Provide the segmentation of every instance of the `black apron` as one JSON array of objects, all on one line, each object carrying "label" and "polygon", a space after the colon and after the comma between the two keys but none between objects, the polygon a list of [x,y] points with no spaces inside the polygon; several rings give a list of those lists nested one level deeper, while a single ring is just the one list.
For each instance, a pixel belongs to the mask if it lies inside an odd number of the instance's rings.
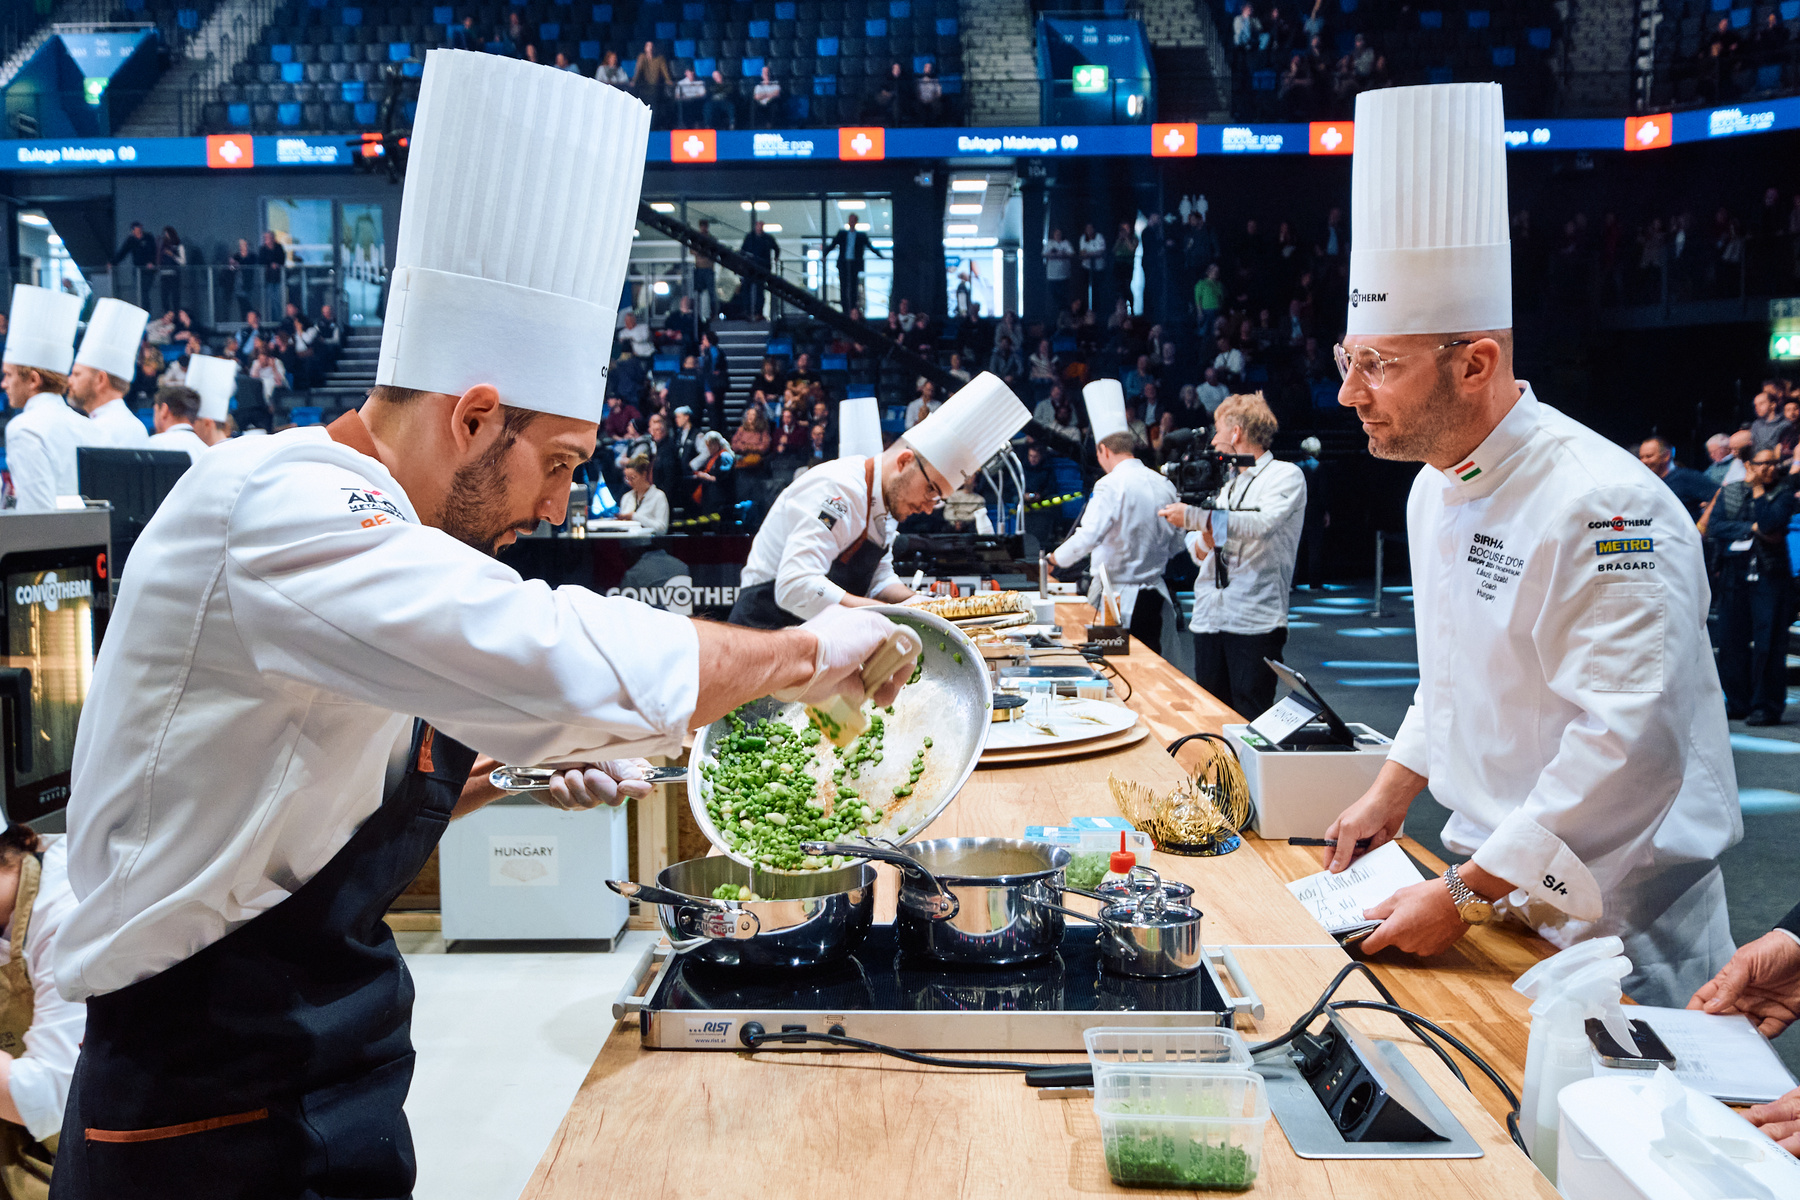
[{"label": "black apron", "polygon": [[71,1089],[51,1192],[53,1200],[305,1200],[410,1197],[416,1172],[411,1137],[402,1109],[414,1067],[409,1023],[415,990],[383,915],[421,869],[444,832],[476,753],[416,722],[408,770],[399,784],[324,868],[293,895],[185,960],[150,978],[89,1000],[85,1038]]},{"label": "black apron", "polygon": [[[864,533],[855,544],[835,561],[827,573],[827,578],[850,595],[867,598],[876,572],[888,548],[871,540],[868,527],[872,520],[866,518]],[[741,588],[728,618],[729,623],[755,628],[776,629],[799,625],[802,619],[781,607],[776,601],[774,581]],[[868,487],[868,507],[865,511],[872,519],[874,475],[874,458],[869,458],[865,470]]]}]

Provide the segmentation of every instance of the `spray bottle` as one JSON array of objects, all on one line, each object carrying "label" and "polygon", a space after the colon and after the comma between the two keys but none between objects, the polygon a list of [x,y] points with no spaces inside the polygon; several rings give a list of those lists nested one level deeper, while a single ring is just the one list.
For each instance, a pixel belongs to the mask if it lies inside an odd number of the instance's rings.
[{"label": "spray bottle", "polygon": [[[1598,1018],[1621,1046],[1635,1050],[1636,1044],[1621,1006],[1621,980],[1633,970],[1630,961],[1617,952],[1623,946],[1615,936],[1583,944],[1548,960],[1515,982],[1515,989],[1534,997],[1520,1117],[1521,1130],[1534,1162],[1550,1182],[1555,1183],[1558,1145],[1558,1095],[1564,1086],[1592,1076],[1591,1044],[1584,1025],[1589,1018]],[[1568,965],[1558,961],[1568,956],[1576,956]]]}]

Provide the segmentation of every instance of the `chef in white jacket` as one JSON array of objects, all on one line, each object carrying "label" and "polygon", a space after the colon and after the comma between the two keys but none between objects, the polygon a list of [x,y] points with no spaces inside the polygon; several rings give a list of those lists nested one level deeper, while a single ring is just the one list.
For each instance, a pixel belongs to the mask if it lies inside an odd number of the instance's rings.
[{"label": "chef in white jacket", "polygon": [[155,451],[178,451],[187,453],[192,462],[197,462],[202,454],[210,448],[195,432],[193,424],[199,411],[200,397],[193,388],[183,385],[170,385],[158,389],[153,407],[153,422],[156,431],[150,437],[143,448]]},{"label": "chef in white jacket", "polygon": [[4,387],[10,407],[19,410],[5,426],[6,465],[11,478],[17,512],[55,512],[58,496],[77,497],[79,493],[77,451],[81,446],[98,444],[92,423],[66,401],[81,303],[77,296],[20,283],[14,286],[3,360]]},{"label": "chef in white jacket", "polygon": [[150,434],[124,398],[129,389],[149,314],[143,308],[109,297],[99,299],[90,317],[70,379],[70,395],[94,424],[95,445],[126,449],[144,446]]},{"label": "chef in white jacket", "polygon": [[1089,602],[1099,608],[1102,576],[1119,598],[1120,617],[1135,638],[1160,655],[1164,611],[1178,611],[1162,576],[1170,558],[1181,551],[1181,539],[1158,515],[1159,510],[1179,500],[1174,484],[1135,458],[1135,439],[1127,422],[1122,385],[1116,380],[1097,380],[1086,385],[1083,394],[1096,443],[1096,453],[1104,474],[1096,483],[1074,530],[1047,558],[1054,567],[1069,568],[1091,554]]},{"label": "chef in white jacket", "polygon": [[[685,733],[762,694],[818,700],[841,691],[861,697],[860,666],[893,627],[881,616],[836,609],[801,629],[764,634],[702,623],[582,589],[524,580],[492,555],[541,521],[563,519],[573,472],[594,450],[613,320],[628,257],[648,134],[649,111],[626,94],[568,72],[494,56],[434,49],[423,72],[376,388],[363,407],[329,426],[235,440],[210,451],[183,475],[140,537],[97,661],[75,748],[69,809],[70,879],[79,901],[56,941],[56,982],[64,996],[88,1000],[88,1024],[59,1147],[57,1193],[72,1200],[221,1196],[408,1196],[414,1181],[411,1142],[401,1107],[411,1078],[410,982],[381,916],[427,859],[450,817],[493,798],[478,751],[510,762],[576,764],[551,784],[552,802],[578,808],[648,791],[624,756],[677,752]],[[416,716],[393,788],[383,788],[389,754]],[[874,697],[886,704],[914,667],[910,661]]]},{"label": "chef in white jacket", "polygon": [[1380,777],[1329,829],[1331,869],[1347,867],[1359,837],[1381,844],[1397,835],[1412,800],[1425,785],[1452,812],[1443,843],[1470,860],[1369,910],[1384,922],[1363,945],[1429,955],[1447,949],[1473,922],[1516,917],[1559,946],[1607,933],[1621,936],[1634,967],[1625,991],[1642,1003],[1682,1006],[1733,954],[1718,856],[1743,833],[1720,686],[1705,631],[1708,590],[1699,537],[1677,498],[1630,454],[1541,401],[1512,374],[1511,300],[1501,88],[1491,83],[1384,89],[1359,96],[1352,194],[1358,237],[1351,256],[1349,326],[1339,357],[1342,403],[1356,410],[1376,456],[1424,462],[1407,504],[1421,681]]},{"label": "chef in white jacket", "polygon": [[739,595],[730,615],[731,623],[761,628],[776,628],[797,623],[835,606],[902,602],[915,595],[894,574],[889,522],[930,511],[977,472],[1030,419],[1027,411],[999,377],[983,372],[886,450],[874,456],[847,455],[805,472],[780,494],[757,534],[742,572]]}]

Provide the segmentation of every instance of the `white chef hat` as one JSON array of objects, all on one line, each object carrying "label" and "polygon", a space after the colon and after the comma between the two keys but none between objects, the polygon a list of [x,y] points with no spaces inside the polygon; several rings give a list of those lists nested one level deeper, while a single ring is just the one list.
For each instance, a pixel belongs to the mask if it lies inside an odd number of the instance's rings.
[{"label": "white chef hat", "polygon": [[884,452],[878,400],[874,396],[845,399],[839,406],[839,452],[842,457],[860,456],[877,457]]},{"label": "white chef hat", "polygon": [[74,341],[82,305],[81,299],[73,294],[22,284],[14,284],[3,358],[5,363],[65,374],[72,368]]},{"label": "white chef hat", "polygon": [[236,390],[237,362],[232,359],[191,354],[186,372],[186,385],[200,396],[199,417],[216,422],[225,422],[229,413],[229,404]]},{"label": "white chef hat", "polygon": [[1356,102],[1351,196],[1354,233],[1350,254],[1348,336],[1426,334],[1509,328],[1513,325],[1505,143],[1501,85],[1490,83],[1463,83],[1379,89],[1360,93]]},{"label": "white chef hat", "polygon": [[145,309],[115,298],[107,297],[98,300],[90,318],[75,360],[76,364],[92,367],[128,381],[135,376],[137,354],[149,317]]},{"label": "white chef hat", "polygon": [[650,110],[619,89],[552,67],[480,53],[438,49],[427,54],[410,145],[406,184],[376,383],[459,395],[480,382],[492,384],[508,406],[597,422],[601,419],[610,348],[636,217],[648,136]]},{"label": "white chef hat", "polygon": [[1083,394],[1094,438],[1097,442],[1112,434],[1129,431],[1122,386],[1118,380],[1099,379],[1084,385]]},{"label": "white chef hat", "polygon": [[1001,378],[985,371],[956,392],[943,406],[905,433],[905,442],[945,477],[954,491],[1002,448],[1030,419],[1030,414]]}]

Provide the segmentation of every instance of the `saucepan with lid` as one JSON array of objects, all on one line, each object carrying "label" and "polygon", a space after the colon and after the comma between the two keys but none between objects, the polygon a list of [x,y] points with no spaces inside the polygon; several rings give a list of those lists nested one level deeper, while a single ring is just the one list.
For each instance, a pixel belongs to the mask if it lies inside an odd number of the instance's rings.
[{"label": "saucepan with lid", "polygon": [[1203,914],[1190,904],[1170,896],[1153,870],[1141,868],[1153,878],[1153,886],[1133,890],[1127,898],[1108,902],[1097,916],[1045,902],[1044,907],[1100,926],[1099,945],[1106,968],[1123,975],[1145,978],[1172,978],[1196,972],[1203,957],[1201,935]]}]

